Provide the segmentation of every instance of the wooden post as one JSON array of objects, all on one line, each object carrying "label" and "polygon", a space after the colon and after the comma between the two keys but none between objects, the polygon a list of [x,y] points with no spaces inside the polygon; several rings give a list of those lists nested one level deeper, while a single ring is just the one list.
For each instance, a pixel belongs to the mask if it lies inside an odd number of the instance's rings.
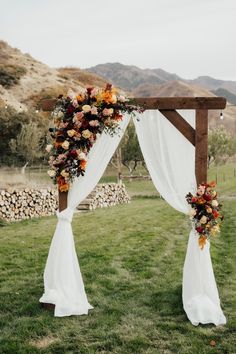
[{"label": "wooden post", "polygon": [[208,110],[206,109],[197,109],[196,112],[196,116],[195,139],[195,170],[197,185],[201,184],[199,183],[207,182],[207,171],[208,149]]},{"label": "wooden post", "polygon": [[58,194],[59,212],[60,212],[67,208],[67,204],[68,192],[60,192],[58,189]]}]

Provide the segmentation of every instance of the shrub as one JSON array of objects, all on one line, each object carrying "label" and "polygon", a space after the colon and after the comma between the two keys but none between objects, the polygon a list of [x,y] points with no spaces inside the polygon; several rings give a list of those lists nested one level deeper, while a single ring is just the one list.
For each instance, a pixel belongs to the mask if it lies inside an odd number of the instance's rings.
[{"label": "shrub", "polygon": [[4,65],[0,64],[0,84],[5,87],[8,88],[9,88],[17,84],[22,76],[26,74],[27,70],[24,67],[11,65]]}]

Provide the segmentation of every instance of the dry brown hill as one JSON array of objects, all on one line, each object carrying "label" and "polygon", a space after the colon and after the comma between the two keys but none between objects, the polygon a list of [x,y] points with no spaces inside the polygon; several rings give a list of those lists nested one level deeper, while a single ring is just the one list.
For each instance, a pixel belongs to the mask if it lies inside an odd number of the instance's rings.
[{"label": "dry brown hill", "polygon": [[9,104],[17,110],[26,110],[30,107],[36,107],[38,102],[43,98],[56,97],[60,94],[65,94],[69,88],[76,90],[90,85],[99,86],[104,86],[106,82],[104,79],[99,78],[96,74],[92,74],[78,68],[67,68],[57,69],[51,68],[45,64],[34,59],[28,54],[24,54],[19,50],[10,46],[5,41],[0,41],[0,102]]}]

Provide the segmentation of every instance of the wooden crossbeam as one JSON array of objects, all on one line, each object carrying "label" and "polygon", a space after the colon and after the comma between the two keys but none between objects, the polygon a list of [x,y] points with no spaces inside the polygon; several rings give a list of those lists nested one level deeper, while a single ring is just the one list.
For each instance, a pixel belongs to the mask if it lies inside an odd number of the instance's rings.
[{"label": "wooden crossbeam", "polygon": [[[167,110],[176,109],[209,109],[207,110],[216,109],[224,109],[226,105],[226,99],[222,97],[159,97],[157,98],[149,97],[147,98],[134,98],[134,102],[139,105],[145,109],[169,109]],[[45,99],[39,102],[39,107],[44,111],[52,111],[56,103],[57,99]]]},{"label": "wooden crossbeam", "polygon": [[195,130],[179,113],[174,110],[159,109],[159,110],[175,127],[184,135],[186,139],[190,141],[191,144],[195,146]]},{"label": "wooden crossbeam", "polygon": [[226,99],[222,97],[150,97],[146,98],[135,98],[134,101],[139,105],[144,108],[149,110],[152,109],[182,109],[224,109],[226,105]]}]

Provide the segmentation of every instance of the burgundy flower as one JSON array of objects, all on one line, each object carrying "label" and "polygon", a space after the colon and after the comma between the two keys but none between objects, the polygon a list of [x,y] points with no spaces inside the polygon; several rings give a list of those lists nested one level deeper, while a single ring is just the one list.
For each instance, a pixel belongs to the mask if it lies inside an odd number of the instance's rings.
[{"label": "burgundy flower", "polygon": [[74,112],[75,108],[73,105],[69,105],[67,109],[67,114],[72,114]]},{"label": "burgundy flower", "polygon": [[69,153],[72,158],[77,158],[77,154],[76,150],[71,150],[70,153]]},{"label": "burgundy flower", "polygon": [[212,198],[210,194],[205,193],[204,195],[203,193],[203,197],[206,201],[210,201]]},{"label": "burgundy flower", "polygon": [[197,232],[201,234],[202,232],[203,234],[204,228],[200,226],[199,225],[196,229]]},{"label": "burgundy flower", "polygon": [[90,96],[93,89],[93,87],[88,87],[87,90],[87,94]]}]

